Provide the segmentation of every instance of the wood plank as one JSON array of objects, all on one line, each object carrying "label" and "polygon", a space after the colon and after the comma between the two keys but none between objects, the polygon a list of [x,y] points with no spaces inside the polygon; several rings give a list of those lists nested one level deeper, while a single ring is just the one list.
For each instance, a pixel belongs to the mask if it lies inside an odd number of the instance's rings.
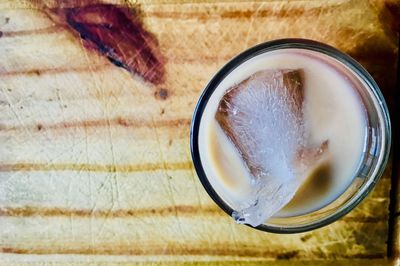
[{"label": "wood plank", "polygon": [[[137,75],[117,67],[101,54],[86,48],[77,34],[51,20],[45,8],[58,7],[57,1],[4,1],[0,3],[0,141],[0,252],[0,262],[18,265],[25,263],[40,264],[47,262],[84,264],[90,262],[107,264],[113,262],[145,264],[200,265],[211,263],[218,265],[266,265],[387,265],[388,215],[391,163],[373,192],[362,204],[342,219],[324,228],[302,234],[290,235],[268,234],[237,225],[212,202],[198,180],[190,161],[189,140],[189,123],[198,97],[210,78],[227,60],[246,48],[268,40],[286,37],[310,38],[330,44],[354,56],[372,73],[390,101],[393,92],[398,43],[391,13],[387,8],[394,1],[318,1],[218,2],[146,1],[129,1],[131,7],[137,10],[146,29],[154,35],[165,60],[165,81],[157,86],[145,81]],[[68,6],[85,5],[86,1],[74,1]],[[122,6],[125,1],[107,1]]]},{"label": "wood plank", "polygon": [[[231,256],[273,259],[291,254],[288,258],[306,259],[310,257],[310,253],[319,259],[350,258],[366,258],[377,259],[385,257],[386,249],[379,243],[386,240],[385,229],[386,221],[374,223],[373,227],[364,222],[349,223],[345,221],[338,221],[327,228],[336,234],[327,234],[327,229],[314,231],[311,236],[304,238],[307,234],[297,235],[278,235],[264,234],[244,226],[236,226],[228,216],[198,215],[182,215],[172,212],[168,215],[143,217],[139,216],[102,217],[84,218],[74,216],[38,217],[34,219],[15,217],[0,217],[4,230],[1,234],[1,238],[8,241],[2,248],[3,253],[30,254],[50,254],[145,255],[151,256],[164,255],[176,256],[185,255],[200,255]],[[41,239],[40,245],[26,239]],[[152,228],[150,239],[146,228]],[[340,244],[346,241],[346,245]],[[154,241],[158,239],[163,241]]]},{"label": "wood plank", "polygon": [[[315,265],[328,266],[344,265],[361,266],[367,265],[372,266],[386,266],[389,262],[384,259],[352,259],[330,260],[309,261],[305,260],[287,260],[283,259],[279,260],[249,260],[246,258],[241,260],[236,257],[226,257],[226,261],[215,261],[212,256],[206,257],[183,256],[178,260],[164,260],[163,262],[151,261],[132,261],[132,257],[115,256],[111,256],[100,258],[97,256],[68,256],[58,255],[51,258],[52,263],[59,265],[86,265],[85,263],[79,262],[80,260],[93,261],[97,265],[133,265],[137,266],[148,265],[154,265],[159,266],[163,265],[192,266],[216,265],[229,266],[229,265],[240,266],[256,265],[283,266],[311,266]],[[22,259],[27,256],[23,255],[16,256],[7,256],[7,261],[7,265],[42,265],[39,255],[34,258],[36,262],[25,263]],[[22,262],[15,262],[15,260],[20,261]],[[9,263],[9,261],[14,261]]]}]

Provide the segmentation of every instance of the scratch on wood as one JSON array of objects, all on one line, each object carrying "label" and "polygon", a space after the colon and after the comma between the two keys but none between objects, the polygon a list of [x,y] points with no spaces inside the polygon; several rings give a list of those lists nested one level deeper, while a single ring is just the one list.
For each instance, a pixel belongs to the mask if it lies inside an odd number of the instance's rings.
[{"label": "scratch on wood", "polygon": [[66,164],[30,163],[0,164],[0,172],[27,171],[76,171],[83,172],[81,171],[94,172],[106,172],[111,173],[120,172],[124,173],[137,172],[151,171],[164,170],[192,170],[192,162],[184,162],[168,163],[162,162],[164,163],[152,163],[125,165],[117,165],[111,164],[107,165],[93,164],[72,164],[64,163]]},{"label": "scratch on wood", "polygon": [[[208,20],[215,19],[241,19],[239,18],[248,19],[254,17],[254,10],[234,10],[230,11],[226,11],[221,11],[216,15],[211,17],[209,13],[203,12],[198,12],[194,11],[190,12],[172,12],[148,11],[143,15],[147,17],[158,18],[190,19]],[[257,17],[280,17],[282,18],[287,17],[314,16],[322,12],[330,12],[333,5],[340,5],[339,3],[330,5],[325,3],[323,5],[312,8],[297,7],[286,5],[282,5],[282,7],[278,9],[262,9],[257,12]]]},{"label": "scratch on wood", "polygon": [[[61,130],[69,128],[78,128],[82,127],[84,128],[101,127],[114,126],[135,127],[147,127],[151,128],[154,127],[158,128],[165,127],[171,127],[186,126],[190,125],[191,119],[162,120],[153,122],[151,121],[139,119],[130,119],[124,118],[118,117],[120,118],[106,119],[92,120],[88,120],[73,122],[67,122],[51,124],[47,124],[41,123],[41,130]],[[38,128],[38,125],[13,126],[1,125],[0,131],[10,131],[25,130],[30,128],[33,130]]]},{"label": "scratch on wood", "polygon": [[30,217],[34,216],[49,217],[57,216],[74,217],[82,217],[105,218],[141,217],[152,216],[176,216],[177,213],[184,215],[213,215],[222,216],[225,214],[216,207],[204,207],[184,205],[177,205],[177,206],[153,208],[112,210],[108,209],[104,210],[78,209],[57,208],[28,206],[22,207],[0,207],[0,217]]},{"label": "scratch on wood", "polygon": [[[231,256],[261,258],[278,258],[279,254],[280,253],[252,247],[248,248],[244,247],[236,248],[231,247],[230,243],[220,243],[222,244],[207,247],[205,248],[199,247],[171,245],[167,250],[165,246],[157,247],[153,246],[151,247],[141,246],[133,247],[132,245],[124,246],[123,245],[111,247],[98,246],[96,250],[90,247],[85,248],[81,246],[79,247],[69,247],[65,246],[61,247],[56,246],[48,247],[43,247],[37,246],[30,249],[25,248],[6,247],[0,248],[0,252],[6,253],[23,254],[67,254],[112,255],[176,255],[196,255]],[[353,259],[381,259],[385,257],[383,253],[375,253],[369,254],[359,253],[355,253],[350,255],[341,255],[340,258]]]},{"label": "scratch on wood", "polygon": [[57,25],[53,26],[50,26],[45,28],[30,30],[10,31],[3,31],[3,37],[13,37],[30,35],[45,34],[49,34],[58,33],[64,27]]},{"label": "scratch on wood", "polygon": [[76,67],[66,68],[60,67],[56,68],[40,69],[36,69],[20,70],[14,71],[0,72],[0,76],[6,77],[11,76],[19,76],[23,75],[28,76],[38,76],[46,74],[50,74],[69,73],[80,73],[87,72],[98,71],[106,69],[110,67],[109,65],[93,65],[95,66],[81,67]]},{"label": "scratch on wood", "polygon": [[[71,73],[78,73],[91,72],[102,71],[111,68],[112,66],[108,64],[100,65],[78,67],[69,67],[71,68],[63,67],[47,68],[37,69],[33,69],[11,70],[6,72],[4,71],[0,71],[0,77],[5,76],[30,76],[39,74],[41,75],[48,74]],[[185,58],[174,57],[169,59],[169,63],[180,64],[186,63],[193,64],[197,64],[201,63],[206,64],[218,62],[224,62],[230,59],[234,54],[226,56],[203,56],[200,58],[193,58],[183,57]]]}]

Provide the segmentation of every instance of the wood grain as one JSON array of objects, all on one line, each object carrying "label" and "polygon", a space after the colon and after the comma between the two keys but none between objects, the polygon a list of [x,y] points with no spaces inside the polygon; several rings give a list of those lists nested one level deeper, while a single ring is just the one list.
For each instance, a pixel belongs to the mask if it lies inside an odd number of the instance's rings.
[{"label": "wood grain", "polygon": [[[214,204],[202,187],[192,167],[189,148],[189,125],[194,107],[203,88],[218,68],[237,53],[258,43],[282,37],[310,38],[330,44],[352,55],[366,67],[378,82],[390,104],[395,86],[396,60],[398,49],[396,18],[393,8],[397,1],[322,1],[214,2],[148,1],[139,2],[107,1],[134,9],[145,27],[157,40],[160,51],[166,61],[164,82],[156,85],[145,81],[139,76],[117,67],[101,54],[87,48],[76,33],[54,21],[47,10],[60,6],[59,1],[20,1],[2,0],[0,6],[0,144],[0,261],[11,265],[53,263],[67,264],[104,263],[118,263],[189,265],[215,264],[220,265],[316,265],[387,265],[388,215],[391,163],[374,190],[362,204],[342,219],[324,228],[303,234],[289,235],[268,234],[237,225]],[[84,6],[94,1],[73,1],[61,4],[65,7]]]}]

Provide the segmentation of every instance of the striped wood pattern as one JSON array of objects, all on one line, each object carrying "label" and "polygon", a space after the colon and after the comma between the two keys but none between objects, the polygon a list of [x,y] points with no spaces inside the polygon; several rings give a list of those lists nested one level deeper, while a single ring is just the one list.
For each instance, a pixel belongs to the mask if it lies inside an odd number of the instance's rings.
[{"label": "striped wood pattern", "polygon": [[[172,265],[202,265],[213,260],[216,265],[248,265],[252,262],[262,265],[267,261],[272,265],[314,265],[337,265],[336,259],[345,265],[387,265],[388,215],[390,180],[390,165],[374,191],[362,204],[342,219],[322,229],[295,235],[279,235],[263,233],[235,223],[217,208],[201,186],[192,167],[189,148],[189,126],[194,106],[204,86],[216,70],[237,53],[260,42],[283,37],[304,37],[326,42],[354,56],[373,74],[390,102],[394,84],[396,58],[398,49],[393,11],[397,1],[358,1],[336,0],[324,1],[213,2],[149,1],[128,3],[137,10],[147,30],[153,33],[166,60],[166,80],[156,86],[110,63],[105,57],[85,48],[81,40],[69,30],[54,23],[42,8],[57,6],[57,1],[24,1],[2,0],[0,4],[0,141],[0,262],[16,264],[28,261],[38,265],[47,262],[81,263],[96,262],[136,262],[143,265],[160,260]],[[91,1],[71,1],[71,6],[84,5]],[[118,1],[108,1],[117,4],[125,4]]]}]

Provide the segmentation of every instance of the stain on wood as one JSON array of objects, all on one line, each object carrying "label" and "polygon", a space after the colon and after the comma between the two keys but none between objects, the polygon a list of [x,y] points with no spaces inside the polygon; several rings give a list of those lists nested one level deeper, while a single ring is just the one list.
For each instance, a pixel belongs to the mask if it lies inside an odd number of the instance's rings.
[{"label": "stain on wood", "polygon": [[159,100],[165,100],[169,97],[169,93],[168,90],[161,88],[157,90],[154,94],[155,98]]},{"label": "stain on wood", "polygon": [[312,238],[312,235],[306,235],[300,238],[301,240],[301,241],[305,242],[311,238]]},{"label": "stain on wood", "polygon": [[288,260],[296,257],[297,256],[299,252],[297,251],[289,251],[291,252],[287,252],[279,254],[277,257],[278,261],[280,259]]},{"label": "stain on wood", "polygon": [[95,4],[91,5],[70,8],[66,8],[52,9],[52,11],[63,19],[72,29],[76,31],[83,40],[86,48],[97,51],[107,57],[115,66],[124,68],[129,71],[140,75],[145,80],[157,84],[163,83],[164,77],[164,60],[159,49],[157,41],[153,35],[144,28],[138,16],[139,12],[126,7],[108,4]]}]

